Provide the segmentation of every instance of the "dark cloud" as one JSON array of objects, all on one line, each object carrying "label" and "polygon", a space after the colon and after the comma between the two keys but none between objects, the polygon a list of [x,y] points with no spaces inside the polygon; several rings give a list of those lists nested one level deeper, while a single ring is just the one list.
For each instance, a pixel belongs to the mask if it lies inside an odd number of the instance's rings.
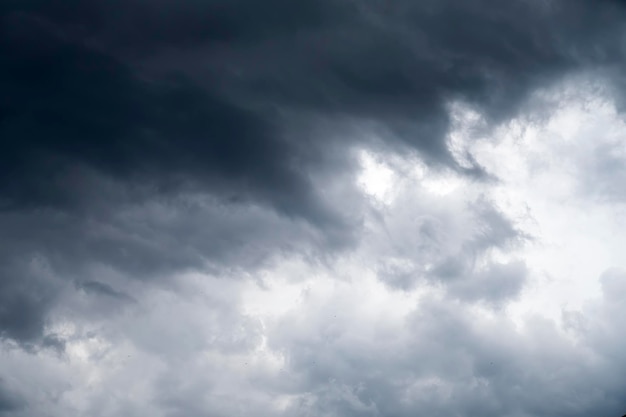
[{"label": "dark cloud", "polygon": [[[39,257],[50,265],[51,275],[64,281],[75,279],[92,264],[105,265],[136,277],[163,276],[174,271],[193,269],[212,261],[237,268],[254,264],[277,247],[259,239],[275,240],[267,235],[254,237],[240,225],[248,224],[254,231],[280,221],[271,214],[261,221],[256,204],[271,206],[289,219],[304,218],[320,228],[331,227],[335,242],[349,240],[347,225],[316,197],[309,176],[302,168],[300,161],[309,157],[281,139],[269,120],[233,102],[214,89],[203,88],[181,75],[148,80],[119,58],[90,44],[75,26],[95,20],[90,30],[106,30],[110,20],[99,8],[109,8],[108,4],[27,2],[3,4],[0,81],[2,89],[0,132],[1,137],[0,202],[5,230],[2,245],[2,299],[6,298],[0,316],[2,335],[24,341],[39,338],[45,326],[45,315],[62,283],[50,283],[50,277],[37,277],[27,271],[32,257]],[[173,205],[170,213],[187,224],[180,229],[155,215],[138,212],[144,203],[163,198],[176,200],[179,192],[200,190],[212,192],[219,199],[211,213],[195,209],[203,228],[186,221]],[[232,247],[254,247],[249,258],[240,259],[233,254]],[[229,210],[243,215],[221,223],[214,217]],[[298,241],[280,243],[283,247],[300,245]],[[197,248],[198,237],[208,246]],[[251,224],[255,217],[263,224]],[[181,238],[189,243],[180,247]]]},{"label": "dark cloud", "polygon": [[[312,188],[305,170],[323,137],[307,143],[282,138],[273,108],[307,112],[349,120],[371,120],[388,128],[390,135],[422,152],[432,160],[455,166],[444,140],[450,118],[445,107],[449,100],[464,100],[480,108],[490,119],[499,120],[514,113],[529,91],[567,72],[596,61],[599,53],[612,51],[616,43],[609,36],[621,27],[607,6],[591,10],[583,2],[555,3],[549,7],[534,1],[497,2],[486,0],[470,4],[458,1],[410,3],[328,1],[294,4],[280,0],[264,3],[240,1],[124,2],[32,1],[4,4],[1,78],[4,86],[2,136],[10,139],[3,144],[3,192],[7,204],[67,200],[76,193],[58,178],[75,164],[84,164],[127,180],[141,177],[168,183],[179,181],[201,183],[230,196],[266,200],[286,213],[324,222],[329,217]],[[165,60],[170,69],[189,74],[196,82],[182,78],[146,79]],[[131,55],[123,51],[122,42],[134,51]]]},{"label": "dark cloud", "polygon": [[71,177],[72,167],[86,165],[114,177],[131,181],[144,178],[155,179],[162,185],[176,180],[180,176],[192,182],[206,184],[231,198],[247,199],[251,197],[271,200],[288,214],[307,212],[319,221],[325,217],[322,209],[315,215],[318,205],[312,198],[308,181],[295,165],[297,157],[271,131],[267,123],[251,113],[181,78],[151,82],[142,80],[125,65],[114,58],[78,43],[70,42],[50,31],[48,27],[35,18],[14,14],[5,18],[2,52],[4,62],[2,78],[8,92],[4,98],[7,113],[2,124],[2,136],[9,139],[3,143],[3,195],[9,207],[61,203],[73,198],[76,192],[63,181],[63,175]]},{"label": "dark cloud", "polygon": [[347,2],[327,2],[322,4],[309,0],[302,1],[297,6],[287,0],[272,0],[261,3],[239,0],[228,2],[212,0],[203,1],[189,0],[174,3],[163,0],[152,1],[140,0],[120,1],[92,0],[88,2],[73,0],[65,2],[54,0],[28,0],[21,2],[9,2],[4,6],[6,10],[20,10],[40,15],[60,23],[74,34],[84,36],[120,48],[142,53],[153,52],[155,48],[172,47],[190,47],[207,42],[255,42],[280,35],[289,35],[295,32],[325,25],[353,10]]},{"label": "dark cloud", "polygon": [[515,113],[529,92],[583,66],[604,64],[595,55],[615,47],[615,40],[605,35],[620,25],[604,11],[589,10],[582,2],[564,3],[555,2],[553,7],[544,7],[540,2],[524,1],[506,3],[491,1],[472,2],[448,1],[444,2],[367,2],[340,24],[329,24],[289,37],[278,35],[270,42],[219,51],[220,65],[203,60],[227,85],[247,97],[332,116],[378,121],[389,128],[389,135],[421,151],[432,160],[454,165],[446,147],[445,136],[449,122],[446,104],[451,100],[463,100],[479,108],[490,121],[500,121]]},{"label": "dark cloud", "polygon": [[[321,233],[306,222],[284,218],[263,206],[227,203],[203,194],[187,194],[147,201],[112,200],[107,204],[97,200],[88,213],[73,213],[57,209],[10,211],[0,216],[3,233],[0,240],[2,266],[0,322],[3,336],[29,343],[41,340],[45,332],[47,315],[61,293],[79,291],[97,299],[87,303],[95,310],[113,312],[120,306],[115,301],[130,301],[135,298],[133,292],[127,292],[128,282],[137,281],[148,286],[164,284],[178,274],[200,271],[231,277],[246,276],[273,258],[290,252],[306,258],[315,259],[333,247],[339,249],[346,245],[343,231],[336,236]],[[119,197],[116,187],[109,184],[112,195]]]},{"label": "dark cloud", "polygon": [[47,334],[43,339],[41,344],[44,348],[48,348],[52,349],[61,355],[65,351],[66,345],[66,341],[62,339],[62,338],[55,334]]},{"label": "dark cloud", "polygon": [[0,338],[9,338],[21,341],[30,342],[38,341],[44,331],[47,311],[52,304],[57,292],[55,282],[50,282],[45,275],[45,265],[37,265],[39,260],[35,257],[30,259],[27,255],[18,261],[4,258],[0,271],[2,278],[0,282]]},{"label": "dark cloud", "polygon": [[[149,181],[161,187],[196,184],[228,198],[265,201],[288,215],[304,217],[318,224],[335,223],[310,181],[312,159],[323,159],[325,135],[304,141],[298,133],[284,138],[284,111],[337,118],[346,121],[368,120],[385,127],[390,143],[403,143],[421,152],[432,161],[457,166],[445,145],[449,119],[446,106],[450,100],[464,100],[481,109],[489,119],[500,120],[513,114],[530,91],[547,82],[597,60],[596,54],[612,51],[616,43],[608,36],[621,28],[607,6],[591,10],[582,2],[544,4],[531,1],[498,2],[486,0],[470,4],[459,1],[410,3],[330,1],[300,3],[297,7],[291,2],[203,1],[56,2],[33,0],[3,4],[2,69],[3,96],[1,134],[9,140],[3,142],[2,184],[5,207],[68,203],[83,191],[81,185],[71,181],[74,166],[85,165],[126,181]],[[162,67],[188,75],[165,78],[148,76]]]},{"label": "dark cloud", "polygon": [[82,290],[89,294],[100,296],[109,297],[118,300],[128,302],[135,301],[132,297],[122,292],[116,290],[109,285],[98,281],[87,281],[85,282],[78,282],[77,287]]},{"label": "dark cloud", "polygon": [[[617,1],[461,0],[430,1],[276,0],[126,0],[7,0],[0,5],[0,335],[1,342],[14,341],[39,360],[48,354],[33,345],[61,352],[76,341],[63,335],[75,326],[101,326],[76,349],[86,363],[108,364],[106,342],[124,341],[145,355],[139,375],[155,363],[158,376],[142,377],[141,398],[155,400],[164,415],[192,415],[275,414],[271,396],[295,395],[281,414],[342,416],[385,415],[579,416],[618,413],[624,408],[624,348],[615,319],[624,313],[615,295],[623,289],[621,273],[608,273],[603,279],[607,307],[589,319],[569,320],[588,350],[567,343],[553,324],[539,320],[522,334],[504,319],[483,320],[473,312],[483,305],[501,307],[520,293],[529,272],[524,261],[495,262],[490,255],[527,239],[503,214],[486,201],[465,207],[451,197],[404,204],[396,222],[381,215],[381,226],[366,252],[380,279],[393,289],[413,290],[420,282],[444,288],[442,299],[419,306],[398,335],[385,333],[385,321],[370,324],[389,338],[357,333],[364,327],[351,299],[337,300],[353,317],[334,326],[326,326],[332,306],[307,306],[306,314],[266,324],[239,310],[237,295],[222,304],[211,298],[201,301],[216,308],[209,313],[176,300],[173,281],[188,273],[258,279],[268,262],[289,254],[319,266],[349,247],[359,250],[368,206],[354,187],[354,149],[369,148],[420,156],[430,168],[480,180],[489,175],[469,154],[463,167],[449,149],[450,103],[463,102],[480,113],[489,129],[524,110],[531,93],[577,72],[601,69],[620,97],[618,69],[624,62],[625,11]],[[285,355],[285,377],[269,378],[258,369],[243,387],[227,366],[206,365],[213,354],[227,364],[266,345]],[[110,385],[91,406],[101,415],[143,415],[138,406],[119,402],[107,409],[121,388]],[[0,383],[0,413],[16,414],[24,404]],[[62,398],[62,387],[28,397],[55,404]],[[265,388],[244,408],[233,407],[261,382]],[[116,315],[122,302],[136,300],[123,321]],[[607,160],[610,176],[624,176],[617,161]],[[93,345],[102,350],[94,357],[82,355]]]},{"label": "dark cloud", "polygon": [[[49,264],[51,275],[64,281],[75,280],[96,263],[138,278],[157,278],[206,265],[208,261],[236,268],[247,267],[272,253],[270,242],[258,243],[253,231],[279,221],[272,215],[261,221],[255,205],[270,206],[289,219],[304,218],[320,228],[333,227],[336,244],[350,239],[347,224],[316,196],[309,177],[300,167],[298,159],[303,157],[277,135],[270,121],[228,100],[213,89],[204,89],[183,76],[148,80],[117,57],[91,45],[73,31],[76,24],[108,16],[95,11],[107,4],[71,3],[24,2],[13,7],[21,12],[3,13],[0,42],[2,99],[0,185],[1,222],[5,225],[1,257],[7,261],[1,272],[3,307],[0,311],[1,335],[29,342],[41,336],[45,325],[45,315],[63,283],[50,284],[50,277],[36,277],[26,270],[34,256]],[[178,207],[178,194],[209,191],[219,200],[207,211],[195,206]],[[139,212],[156,200],[164,203],[174,222],[161,218],[159,211]],[[255,246],[253,257],[240,260],[233,248]],[[228,210],[242,215],[241,219],[215,220]],[[183,218],[190,215],[203,224],[202,229]],[[253,218],[265,223],[252,225]],[[242,227],[248,223],[253,234]]]},{"label": "dark cloud", "polygon": [[0,415],[4,415],[9,416],[16,412],[22,410],[25,406],[23,399],[16,393],[9,389],[6,385],[4,380],[0,376]]}]

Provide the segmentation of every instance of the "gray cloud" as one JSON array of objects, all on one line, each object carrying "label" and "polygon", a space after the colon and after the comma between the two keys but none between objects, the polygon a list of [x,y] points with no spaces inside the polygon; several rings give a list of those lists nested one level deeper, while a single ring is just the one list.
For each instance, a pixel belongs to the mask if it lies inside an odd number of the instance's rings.
[{"label": "gray cloud", "polygon": [[526,280],[528,271],[524,262],[519,261],[501,264],[493,263],[482,270],[474,272],[472,276],[454,283],[450,289],[451,293],[461,299],[472,301],[485,301],[500,306],[503,302],[516,297],[521,291]]},{"label": "gray cloud", "polygon": [[367,249],[378,262],[376,273],[379,279],[391,288],[410,291],[421,285],[429,284],[440,286],[459,299],[474,302],[480,301],[497,306],[517,297],[525,284],[528,272],[522,259],[508,262],[497,262],[492,259],[493,252],[514,250],[529,242],[532,238],[523,232],[492,203],[481,197],[470,197],[459,201],[458,195],[436,197],[423,190],[414,195],[415,189],[400,189],[400,197],[381,215],[380,228],[375,231],[380,235],[369,244],[374,245]]},{"label": "gray cloud", "polygon": [[[512,115],[530,91],[573,70],[610,63],[621,56],[614,53],[621,28],[620,12],[608,3],[592,8],[584,2],[554,3],[550,6],[531,1],[500,2],[384,3],[359,4],[348,1],[307,2],[297,7],[277,0],[261,7],[254,2],[148,2],[137,0],[121,3],[99,1],[58,3],[37,1],[4,5],[3,78],[10,95],[4,104],[3,136],[14,138],[6,146],[3,178],[20,179],[3,183],[9,205],[30,200],[61,201],[73,197],[62,184],[52,181],[78,162],[124,178],[149,178],[170,183],[181,178],[199,182],[228,195],[268,201],[282,211],[322,222],[329,218],[307,178],[312,156],[324,149],[323,137],[311,142],[282,137],[280,126],[286,123],[274,109],[313,113],[347,120],[371,120],[389,128],[389,134],[435,161],[455,166],[444,141],[449,119],[446,108],[448,100],[464,100],[478,107],[494,122]],[[163,64],[196,80],[148,76]],[[122,39],[144,63],[129,59],[119,44]],[[36,69],[48,67],[45,78]],[[89,147],[82,139],[89,136]]]},{"label": "gray cloud", "polygon": [[25,256],[20,263],[5,258],[5,263],[1,269],[3,278],[0,282],[0,336],[25,341],[34,341],[41,336],[44,328],[46,314],[53,302],[56,292],[56,283],[46,279],[45,272],[40,270],[37,259],[29,259]]},{"label": "gray cloud", "polygon": [[97,295],[106,297],[110,297],[117,300],[124,301],[134,301],[134,299],[130,296],[113,288],[109,285],[98,281],[86,281],[77,283],[77,287],[82,290],[89,294]]},{"label": "gray cloud", "polygon": [[[323,234],[303,220],[285,218],[262,206],[225,202],[203,194],[196,193],[134,203],[125,199],[104,203],[99,201],[86,213],[70,213],[56,209],[16,211],[5,212],[0,218],[4,233],[0,241],[3,264],[0,296],[3,300],[0,319],[3,336],[30,343],[41,339],[45,331],[47,314],[62,293],[80,291],[92,296],[98,295],[122,301],[131,301],[135,296],[124,293],[134,280],[149,285],[164,285],[176,274],[206,270],[233,277],[245,276],[278,256],[295,253],[312,260],[320,258],[335,248],[338,255],[352,238],[345,231]],[[97,305],[108,311],[117,309],[114,303],[104,300],[95,300],[90,305],[95,310]]]},{"label": "gray cloud", "polygon": [[[217,191],[234,193],[234,197],[246,199],[265,188],[267,197],[287,212],[309,211],[313,218],[324,219],[323,210],[315,214],[317,203],[308,197],[310,186],[294,164],[296,158],[285,145],[270,133],[268,124],[251,113],[182,79],[174,78],[157,82],[144,82],[125,64],[110,56],[55,35],[40,21],[18,15],[4,17],[6,35],[2,47],[8,62],[4,77],[10,92],[8,116],[2,124],[3,136],[13,138],[5,146],[6,162],[3,166],[4,194],[8,207],[71,203],[77,191],[65,186],[72,178],[74,165],[87,165],[112,176],[129,180],[155,177],[163,187],[180,176],[211,185]],[[37,69],[48,68],[45,78]],[[303,206],[296,210],[294,204]]]},{"label": "gray cloud", "polygon": [[22,409],[25,405],[23,399],[19,395],[8,388],[4,380],[0,377],[0,415],[11,415],[10,413],[16,412]]},{"label": "gray cloud", "polygon": [[[589,328],[604,330],[578,333],[579,343],[573,345],[552,322],[538,318],[531,322],[522,330],[517,330],[508,319],[499,318],[487,319],[450,300],[423,300],[401,330],[395,329],[382,340],[369,336],[368,328],[356,325],[357,316],[342,322],[325,313],[308,310],[293,318],[284,318],[273,331],[273,346],[287,354],[289,366],[302,402],[294,404],[289,415],[300,415],[308,412],[324,415],[437,415],[456,415],[515,416],[538,415],[552,416],[619,415],[626,406],[620,391],[623,386],[623,343],[616,338],[605,339],[620,327],[610,303],[605,308],[602,301],[582,315],[595,318]],[[332,338],[323,338],[324,328],[333,324],[340,329]],[[383,332],[386,324],[374,322],[367,323],[378,331]],[[306,337],[293,326],[310,328]],[[327,305],[322,311],[337,311],[337,307]],[[350,317],[351,312],[343,310],[342,317]],[[590,352],[586,347],[589,343],[594,347]],[[605,297],[613,297],[607,293],[605,284]]]},{"label": "gray cloud", "polygon": [[[493,179],[469,154],[462,165],[450,150],[451,103],[463,102],[480,113],[489,129],[524,111],[531,93],[573,74],[596,69],[614,87],[617,104],[624,92],[617,71],[624,63],[625,10],[621,1],[468,1],[236,0],[126,0],[8,0],[0,5],[0,288],[0,342],[7,355],[0,360],[22,382],[15,390],[0,380],[0,414],[15,415],[86,415],[303,415],[344,416],[391,415],[576,416],[624,413],[624,347],[618,332],[623,273],[612,271],[603,276],[604,302],[567,317],[565,329],[539,318],[520,331],[507,318],[484,318],[498,313],[521,292],[531,272],[523,259],[495,260],[493,252],[513,250],[529,238],[489,201],[471,196],[400,195],[398,204],[379,210],[356,189],[354,150],[373,149],[421,159],[432,173],[448,173],[469,183]],[[243,310],[245,287],[288,257],[331,272],[342,262],[363,261],[388,288],[408,293],[420,287],[444,289],[438,299],[420,301],[405,322],[363,321],[352,298],[342,296],[333,305],[300,303],[292,313],[265,322]],[[610,148],[595,150],[604,179],[624,176]],[[266,348],[287,358],[280,375],[262,362]],[[198,274],[212,294],[190,291],[182,282]],[[613,183],[604,182],[606,193],[623,197]],[[581,342],[574,345],[560,330],[569,332]]]},{"label": "gray cloud", "polygon": [[[43,404],[34,400],[36,393],[27,393],[23,416],[37,415],[44,405],[51,416],[64,415],[76,405],[70,399],[81,398],[80,411],[96,416],[139,415],[147,409],[160,416],[197,415],[231,415],[236,412],[255,412],[262,416],[324,415],[328,416],[413,415],[422,413],[432,415],[549,416],[619,415],[626,406],[623,396],[625,358],[619,318],[623,316],[624,271],[611,270],[602,275],[603,297],[568,315],[579,317],[576,327],[566,320],[564,328],[542,317],[529,318],[520,328],[503,314],[489,314],[474,305],[435,295],[421,298],[402,319],[374,312],[364,316],[363,300],[354,303],[354,287],[346,286],[328,298],[321,292],[309,293],[297,308],[280,317],[260,323],[241,313],[238,298],[241,282],[232,280],[226,285],[215,278],[205,278],[209,285],[200,291],[192,284],[177,292],[159,290],[142,293],[141,309],[123,317],[104,317],[97,322],[98,334],[74,335],[80,346],[91,344],[97,353],[65,372],[85,373],[85,368],[98,370],[99,390],[91,390],[76,382],[54,394],[55,379],[46,380],[22,364],[23,381],[40,384],[45,392],[64,400]],[[51,356],[39,355],[26,360],[46,375]],[[267,362],[261,347],[265,342],[272,353],[283,356],[279,369]],[[5,370],[12,371],[21,360],[17,351],[0,360]],[[83,316],[76,321],[77,326],[94,324],[92,319]],[[73,376],[63,374],[53,377],[65,381],[82,381]],[[285,407],[276,407],[282,397],[290,398]]]}]

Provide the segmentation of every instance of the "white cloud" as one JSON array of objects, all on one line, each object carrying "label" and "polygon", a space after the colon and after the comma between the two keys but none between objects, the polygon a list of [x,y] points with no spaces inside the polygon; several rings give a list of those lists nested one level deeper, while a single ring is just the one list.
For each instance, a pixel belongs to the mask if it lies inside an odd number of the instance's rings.
[{"label": "white cloud", "polygon": [[[201,270],[170,274],[167,281],[136,277],[99,266],[86,267],[90,279],[63,288],[63,303],[54,308],[45,329],[65,341],[64,354],[49,348],[30,353],[4,342],[0,367],[13,376],[6,384],[26,398],[30,408],[16,411],[16,415],[156,416],[347,416],[472,415],[508,417],[582,415],[592,410],[618,412],[625,401],[615,387],[625,387],[626,356],[620,330],[623,307],[626,233],[622,195],[608,184],[597,190],[589,185],[616,178],[617,167],[607,173],[601,159],[623,161],[620,139],[626,132],[616,110],[600,96],[583,103],[573,94],[549,117],[534,119],[524,115],[493,130],[485,129],[478,114],[463,106],[454,107],[457,124],[449,143],[461,166],[474,159],[498,180],[477,181],[450,169],[426,165],[415,156],[361,151],[361,172],[354,178],[347,175],[324,191],[336,198],[330,205],[360,225],[354,242],[320,257],[306,251],[274,249],[291,247],[291,240],[305,234],[313,242],[319,237],[308,223],[285,219],[257,205],[230,211],[199,197],[189,213],[157,202],[123,212],[134,221],[144,220],[145,233],[158,241],[136,237],[147,245],[163,243],[156,230],[174,231],[181,224],[187,238],[165,239],[167,251],[182,244],[193,253],[238,229],[245,229],[248,239],[222,247],[224,260],[246,255],[253,260],[273,248],[271,258],[244,268]],[[30,265],[37,274],[53,274],[43,261]],[[544,100],[562,100],[557,90],[545,93]],[[203,226],[202,218],[218,216],[223,220]],[[358,199],[354,187],[371,198]],[[121,225],[116,233],[130,233]]]}]

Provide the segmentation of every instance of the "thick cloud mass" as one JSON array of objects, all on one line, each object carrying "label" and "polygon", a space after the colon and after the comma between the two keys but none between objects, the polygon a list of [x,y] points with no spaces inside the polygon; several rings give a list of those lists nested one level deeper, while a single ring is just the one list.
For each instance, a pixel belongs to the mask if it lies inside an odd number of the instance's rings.
[{"label": "thick cloud mass", "polygon": [[620,334],[626,263],[622,262],[624,143],[626,4],[613,0],[365,0],[3,0],[0,5],[0,415],[15,416],[376,416],[545,416],[622,415],[626,409],[626,350]]},{"label": "thick cloud mass", "polygon": [[81,163],[126,180],[156,180],[160,185],[192,181],[237,197],[263,199],[288,213],[321,221],[325,214],[308,179],[310,166],[323,155],[327,133],[308,140],[300,140],[301,133],[285,134],[281,112],[312,112],[322,117],[372,121],[389,130],[389,141],[407,144],[442,164],[456,165],[447,149],[445,135],[450,119],[445,105],[452,99],[470,102],[496,121],[513,114],[530,91],[567,73],[591,66],[621,63],[622,11],[608,2],[595,6],[582,2],[489,1],[395,2],[306,1],[298,4],[282,1],[260,2],[183,1],[63,2],[33,0],[3,5],[2,49],[3,121],[3,196],[9,206],[71,200],[63,174],[71,166]]}]

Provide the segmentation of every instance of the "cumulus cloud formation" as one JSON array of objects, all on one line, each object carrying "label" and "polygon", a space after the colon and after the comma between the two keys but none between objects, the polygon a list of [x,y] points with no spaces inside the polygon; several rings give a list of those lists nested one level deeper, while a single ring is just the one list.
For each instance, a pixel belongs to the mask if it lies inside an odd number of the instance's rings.
[{"label": "cumulus cloud formation", "polygon": [[626,285],[624,198],[624,137],[626,4],[615,0],[412,1],[400,0],[180,0],[7,0],[0,5],[0,413],[11,416],[398,416],[620,416],[626,411],[626,350],[620,329]]}]

